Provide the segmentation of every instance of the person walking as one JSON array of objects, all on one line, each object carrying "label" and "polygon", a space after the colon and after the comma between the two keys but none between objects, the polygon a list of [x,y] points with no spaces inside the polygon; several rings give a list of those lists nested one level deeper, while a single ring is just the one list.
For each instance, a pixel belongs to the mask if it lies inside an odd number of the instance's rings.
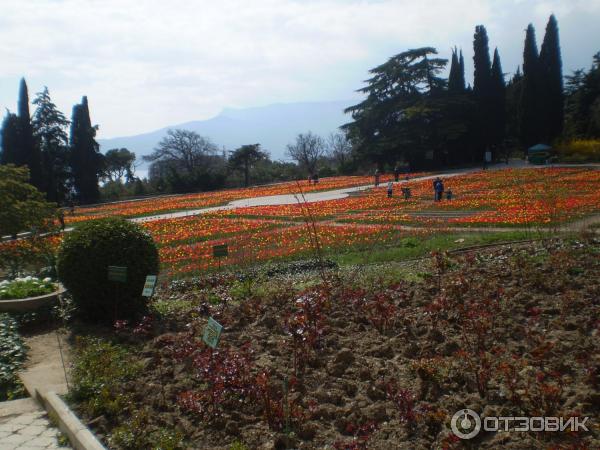
[{"label": "person walking", "polygon": [[374,174],[375,182],[375,187],[377,187],[379,186],[380,178],[380,173],[379,169],[376,169]]},{"label": "person walking", "polygon": [[389,181],[387,185],[387,196],[388,198],[392,198],[393,194],[393,185],[392,181]]},{"label": "person walking", "polygon": [[65,229],[65,217],[64,210],[61,208],[59,208],[57,212],[57,214],[61,229],[63,232]]},{"label": "person walking", "polygon": [[438,177],[433,181],[434,197],[435,201],[441,201],[444,189],[443,185],[443,181]]},{"label": "person walking", "polygon": [[395,182],[399,182],[400,168],[397,163],[396,166],[394,168],[394,178]]},{"label": "person walking", "polygon": [[443,180],[440,179],[437,186],[438,186],[438,201],[441,201],[443,197],[444,189],[444,187]]}]

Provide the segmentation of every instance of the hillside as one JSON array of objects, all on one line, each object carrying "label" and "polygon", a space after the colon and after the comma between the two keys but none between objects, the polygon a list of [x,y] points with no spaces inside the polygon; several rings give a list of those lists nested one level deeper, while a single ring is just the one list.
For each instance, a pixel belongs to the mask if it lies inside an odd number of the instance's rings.
[{"label": "hillside", "polygon": [[310,131],[323,136],[328,135],[350,119],[342,111],[354,101],[332,101],[283,104],[276,104],[260,107],[241,109],[226,109],[214,118],[171,125],[148,133],[132,136],[98,140],[103,152],[112,148],[125,147],[134,152],[140,157],[149,154],[170,128],[182,128],[194,131],[211,139],[217,146],[234,149],[244,144],[259,143],[270,152],[272,159],[284,159],[286,145],[294,140],[298,133]]}]

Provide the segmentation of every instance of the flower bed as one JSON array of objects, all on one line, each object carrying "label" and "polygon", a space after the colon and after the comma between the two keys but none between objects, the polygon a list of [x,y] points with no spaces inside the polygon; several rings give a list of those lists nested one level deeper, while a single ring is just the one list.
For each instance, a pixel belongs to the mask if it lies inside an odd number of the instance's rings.
[{"label": "flower bed", "polygon": [[40,296],[52,293],[57,290],[56,284],[49,278],[40,279],[32,276],[28,276],[23,278],[17,278],[11,281],[5,280],[0,282],[0,300],[13,299],[21,299]]},{"label": "flower bed", "polygon": [[24,278],[17,278],[12,281],[6,281],[0,282],[0,312],[27,312],[35,310],[42,306],[52,303],[64,292],[64,288],[60,285],[54,282],[49,278],[41,279],[29,276]]}]

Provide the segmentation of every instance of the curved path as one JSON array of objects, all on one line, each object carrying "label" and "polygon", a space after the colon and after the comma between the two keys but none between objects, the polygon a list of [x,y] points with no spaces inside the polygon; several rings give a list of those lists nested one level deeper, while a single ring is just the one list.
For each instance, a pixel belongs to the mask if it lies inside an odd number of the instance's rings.
[{"label": "curved path", "polygon": [[[188,210],[128,219],[135,222],[144,222],[170,218],[176,218],[203,214],[218,211],[229,210],[242,207],[285,205],[301,203],[310,203],[341,199],[345,198],[354,193],[373,188],[373,184],[323,191],[292,194],[287,194],[247,198],[232,201],[225,205],[193,210]],[[466,169],[461,171],[411,178],[409,182],[419,181],[433,179],[439,176],[445,178],[452,177],[479,170],[481,169]],[[393,184],[399,184],[406,183],[406,180],[402,180]],[[385,187],[386,183],[381,183],[380,186]]]}]

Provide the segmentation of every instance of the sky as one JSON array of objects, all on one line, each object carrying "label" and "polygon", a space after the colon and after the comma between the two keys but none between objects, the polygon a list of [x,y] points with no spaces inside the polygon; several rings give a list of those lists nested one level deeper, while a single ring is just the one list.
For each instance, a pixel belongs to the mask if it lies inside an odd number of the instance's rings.
[{"label": "sky", "polygon": [[541,42],[549,14],[555,13],[559,23],[564,73],[591,65],[592,55],[600,50],[600,0],[197,0],[0,0],[0,108],[15,111],[20,77],[26,77],[31,98],[46,85],[54,102],[69,118],[73,105],[87,94],[93,123],[99,125],[98,138],[133,135],[184,122],[212,118],[225,108],[243,108],[273,104],[312,101],[349,100],[349,104],[361,98],[354,92],[362,86],[369,69],[384,62],[391,56],[411,48],[426,46],[436,47],[441,57],[449,57],[453,45],[463,48],[468,80],[472,75],[472,42],[475,25],[486,25],[491,51],[498,46],[504,71],[509,76],[521,62],[525,28],[530,21],[536,27],[538,46]]}]

